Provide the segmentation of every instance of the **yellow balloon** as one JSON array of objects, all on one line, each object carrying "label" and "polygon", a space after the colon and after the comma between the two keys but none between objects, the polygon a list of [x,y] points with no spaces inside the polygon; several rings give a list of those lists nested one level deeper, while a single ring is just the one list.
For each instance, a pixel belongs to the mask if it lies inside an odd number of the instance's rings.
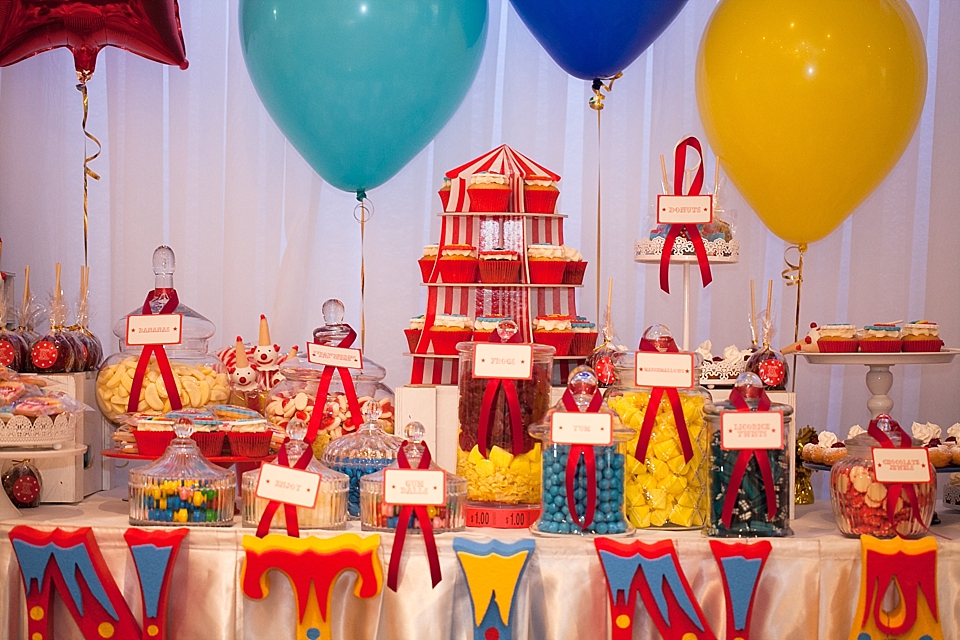
[{"label": "yellow balloon", "polygon": [[707,24],[698,52],[696,86],[699,111],[709,141],[734,184],[770,230],[790,243],[805,244],[827,236],[882,182],[905,150],[919,121],[926,92],[927,68],[924,41],[915,17],[905,0],[721,0]]}]

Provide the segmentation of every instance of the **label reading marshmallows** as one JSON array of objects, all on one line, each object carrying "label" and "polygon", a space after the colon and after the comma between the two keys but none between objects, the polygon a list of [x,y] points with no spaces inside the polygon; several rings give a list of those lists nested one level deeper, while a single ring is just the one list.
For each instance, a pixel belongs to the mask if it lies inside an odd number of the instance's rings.
[{"label": "label reading marshmallows", "polygon": [[635,355],[635,386],[650,387],[679,388],[684,389],[694,387],[694,353],[666,353],[639,351]]}]

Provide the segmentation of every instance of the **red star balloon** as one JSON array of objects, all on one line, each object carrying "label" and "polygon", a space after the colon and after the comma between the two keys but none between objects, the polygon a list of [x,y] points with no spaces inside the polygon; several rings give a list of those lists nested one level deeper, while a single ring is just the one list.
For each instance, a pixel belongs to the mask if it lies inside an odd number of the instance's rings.
[{"label": "red star balloon", "polygon": [[59,47],[68,47],[74,55],[77,74],[81,82],[86,82],[93,74],[98,53],[105,46],[114,46],[161,63],[187,68],[177,0],[0,0],[0,66],[8,66],[42,52]]}]

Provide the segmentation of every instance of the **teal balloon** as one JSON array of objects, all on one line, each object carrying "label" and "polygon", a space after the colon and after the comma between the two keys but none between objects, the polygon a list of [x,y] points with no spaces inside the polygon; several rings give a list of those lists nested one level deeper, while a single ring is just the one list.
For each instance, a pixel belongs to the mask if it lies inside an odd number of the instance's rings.
[{"label": "teal balloon", "polygon": [[387,182],[433,139],[460,105],[476,74],[485,44],[488,0],[241,0],[239,7],[241,45],[248,72],[265,107],[284,135],[320,176],[339,189],[361,192]]}]

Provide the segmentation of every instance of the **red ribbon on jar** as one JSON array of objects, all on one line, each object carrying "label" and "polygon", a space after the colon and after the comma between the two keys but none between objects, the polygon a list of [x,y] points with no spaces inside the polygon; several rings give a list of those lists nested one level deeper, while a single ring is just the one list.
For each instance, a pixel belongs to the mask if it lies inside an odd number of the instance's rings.
[{"label": "red ribbon on jar", "polygon": [[[402,505],[399,516],[388,568],[388,587],[396,593],[398,587],[399,567],[407,529],[412,517],[416,516],[421,528],[431,575],[432,587],[436,587],[442,579],[437,547],[431,520],[427,512],[427,507],[422,505]],[[410,442],[405,440],[398,451],[397,460],[400,469],[412,469],[405,452]],[[428,447],[422,442],[418,445],[423,447],[423,452],[416,469],[429,469],[431,461],[431,455]]]},{"label": "red ribbon on jar", "polygon": [[[575,519],[582,529],[589,527],[592,523],[596,508],[597,490],[595,453],[593,445],[570,445],[565,471],[565,483],[567,504],[571,517]],[[576,471],[581,455],[584,459],[587,487],[586,506],[582,517],[577,514],[575,495],[574,497]],[[581,412],[571,392],[567,388],[562,397],[562,405],[570,412]],[[594,395],[584,413],[598,413],[602,404],[602,397],[598,390]]]},{"label": "red ribbon on jar", "polygon": [[[270,525],[276,512],[282,503],[284,510],[286,531],[289,536],[299,538],[299,530],[297,509],[295,505],[270,500],[265,508],[257,527],[256,536],[262,538],[269,533]],[[284,466],[305,470],[313,457],[312,448],[307,447],[296,462],[291,466],[286,447],[291,438],[287,437],[280,448],[277,459],[278,463]]]},{"label": "red ribbon on jar", "polygon": [[[693,447],[684,417],[682,405],[677,388],[653,387],[640,431],[635,456],[637,460],[644,461],[660,404],[664,395],[668,398],[673,412],[681,448],[686,463],[693,459]],[[651,341],[643,337],[639,344],[639,350],[646,352],[657,352],[661,350]],[[665,351],[671,353],[679,353],[679,349],[672,338],[666,342]]]},{"label": "red ribbon on jar", "polygon": [[[128,413],[136,413],[139,407],[139,398],[147,368],[152,356],[156,357],[159,370],[165,386],[172,410],[177,411],[183,409],[175,377],[163,345],[144,345],[132,381],[127,409]],[[172,314],[179,304],[178,294],[175,289],[156,289],[149,292],[142,307],[142,315],[154,315],[150,305],[151,300],[156,299],[162,292],[168,296],[168,300],[156,315],[167,315]]]},{"label": "red ribbon on jar", "polygon": [[[703,156],[700,142],[692,135],[679,142],[675,150],[674,165],[674,182],[673,191],[676,196],[688,195],[692,196],[700,195],[704,180]],[[700,232],[695,224],[669,224],[660,262],[660,286],[663,291],[669,294],[669,265],[674,244],[681,232],[685,232],[694,247],[701,274],[701,278],[704,288],[712,282],[712,276],[706,251]],[[696,151],[700,159],[693,181],[687,194],[683,194],[686,154],[688,146]]]},{"label": "red ribbon on jar", "polygon": [[[305,440],[309,444],[313,443],[320,429],[330,385],[335,372],[339,372],[349,408],[354,429],[363,421],[358,399],[349,368],[325,365],[319,381],[314,409],[311,415]],[[348,325],[344,325],[350,330],[341,342],[334,346],[341,348],[350,348],[357,336],[356,331]]]},{"label": "red ribbon on jar", "polygon": [[[770,520],[776,511],[777,506],[772,469],[767,451],[762,449],[743,449],[738,454],[724,500],[721,520],[725,527],[730,528],[732,515],[740,489],[741,484],[751,458],[755,458],[761,473],[767,504],[766,520]],[[731,391],[729,398],[730,402],[738,411],[745,412],[751,411],[739,388],[735,387]],[[771,406],[771,402],[765,391],[760,387],[758,398],[757,411],[768,411]]]},{"label": "red ribbon on jar", "polygon": [[[518,393],[515,381],[511,379],[489,379],[481,403],[477,437],[478,441],[478,449],[481,455],[487,458],[488,452],[487,444],[494,402],[498,388],[502,386],[506,399],[511,426],[512,444],[511,450],[513,455],[519,455],[525,452],[523,445],[523,425]],[[518,331],[508,339],[507,343],[522,343],[522,338]],[[498,332],[494,331],[488,338],[489,342],[501,343],[501,339]]]},{"label": "red ribbon on jar", "polygon": [[[913,448],[911,436],[893,419],[889,415],[880,414],[869,423],[867,433],[877,441],[881,448],[893,448],[908,449]],[[923,522],[918,498],[915,488],[912,484],[891,483],[887,485],[886,506],[888,520],[892,526],[896,527],[895,517],[897,510],[897,503],[901,493],[906,493],[911,509],[911,516],[929,532],[928,528]],[[900,445],[895,444],[891,438],[877,425],[880,418],[887,419],[895,431],[900,433]]]}]

